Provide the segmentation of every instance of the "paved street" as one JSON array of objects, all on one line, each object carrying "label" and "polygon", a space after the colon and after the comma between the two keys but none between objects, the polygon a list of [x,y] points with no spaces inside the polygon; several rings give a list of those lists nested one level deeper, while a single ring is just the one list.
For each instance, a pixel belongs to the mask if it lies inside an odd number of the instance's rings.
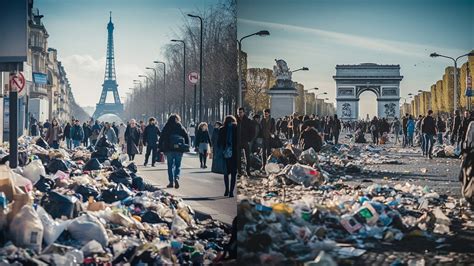
[{"label": "paved street", "polygon": [[198,155],[190,153],[184,155],[182,163],[182,172],[179,189],[170,188],[166,188],[168,181],[166,163],[157,163],[153,169],[150,164],[146,167],[143,166],[144,159],[144,155],[137,155],[135,159],[140,175],[148,182],[159,187],[172,194],[182,198],[194,209],[208,214],[216,219],[226,223],[231,224],[236,214],[236,202],[235,198],[224,197],[224,184],[222,175],[211,173],[210,168],[212,164],[212,160],[208,160],[208,169],[200,169]]}]

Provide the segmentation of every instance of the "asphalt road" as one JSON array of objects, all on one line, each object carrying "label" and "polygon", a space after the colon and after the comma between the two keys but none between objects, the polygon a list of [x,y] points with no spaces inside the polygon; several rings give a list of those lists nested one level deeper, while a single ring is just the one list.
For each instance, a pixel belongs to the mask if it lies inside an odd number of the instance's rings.
[{"label": "asphalt road", "polygon": [[219,220],[225,223],[231,224],[237,212],[236,204],[236,198],[223,197],[224,191],[224,183],[222,175],[211,173],[210,168],[213,161],[208,159],[208,169],[201,169],[197,154],[190,153],[186,153],[183,158],[182,165],[182,169],[179,189],[169,188],[165,188],[168,184],[167,167],[166,163],[157,163],[155,167],[151,167],[149,163],[147,167],[143,167],[144,155],[136,155],[135,161],[138,167],[139,174],[148,182],[164,190],[173,195],[181,197],[188,204],[194,209],[210,215],[215,219]]}]

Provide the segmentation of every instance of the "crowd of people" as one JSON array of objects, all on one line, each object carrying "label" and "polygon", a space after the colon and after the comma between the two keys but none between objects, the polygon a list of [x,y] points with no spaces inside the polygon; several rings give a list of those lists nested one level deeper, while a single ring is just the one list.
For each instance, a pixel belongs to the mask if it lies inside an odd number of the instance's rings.
[{"label": "crowd of people", "polygon": [[136,154],[142,154],[145,148],[144,162],[146,167],[151,160],[151,167],[155,167],[157,162],[167,162],[168,182],[167,188],[179,188],[179,182],[181,174],[181,164],[184,153],[194,151],[199,154],[200,165],[203,169],[207,168],[207,158],[213,156],[211,172],[223,174],[224,178],[224,196],[233,197],[237,175],[237,157],[238,153],[237,142],[237,120],[233,115],[226,116],[223,122],[218,121],[211,125],[205,122],[200,123],[196,128],[193,123],[187,128],[182,124],[180,116],[172,113],[162,128],[154,117],[150,117],[147,124],[143,121],[132,119],[126,123],[117,124],[90,119],[82,124],[76,119],[61,125],[57,119],[47,120],[41,124],[32,118],[30,130],[30,135],[34,137],[41,136],[51,148],[56,149],[60,148],[73,149],[80,146],[93,148],[100,139],[104,137],[112,144],[117,146],[120,151],[127,154],[129,161],[135,161]]}]

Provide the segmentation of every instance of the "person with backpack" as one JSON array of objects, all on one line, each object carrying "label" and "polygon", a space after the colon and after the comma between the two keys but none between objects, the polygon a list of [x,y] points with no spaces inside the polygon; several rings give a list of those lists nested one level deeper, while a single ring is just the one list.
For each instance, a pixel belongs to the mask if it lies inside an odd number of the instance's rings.
[{"label": "person with backpack", "polygon": [[159,140],[158,148],[166,155],[168,172],[169,183],[166,188],[174,188],[178,189],[181,169],[181,163],[184,152],[189,152],[189,143],[190,139],[188,134],[182,124],[180,116],[176,114],[169,115],[169,117],[163,129],[161,136]]},{"label": "person with backpack", "polygon": [[407,127],[406,125],[407,131],[407,144],[405,145],[413,147],[414,146],[413,137],[414,139],[415,127],[415,122],[412,115],[409,115],[408,119],[407,120]]},{"label": "person with backpack", "polygon": [[210,151],[210,147],[208,146],[212,145],[211,142],[208,129],[208,124],[205,122],[203,122],[199,124],[195,139],[194,145],[195,149],[199,152],[200,168],[206,169],[207,168],[206,161],[207,161],[208,151]]},{"label": "person with backpack", "polygon": [[125,132],[125,139],[127,147],[127,152],[129,159],[129,161],[133,161],[135,157],[135,155],[139,153],[138,147],[140,140],[140,131],[138,127],[135,119],[131,119],[127,128]]},{"label": "person with backpack", "polygon": [[84,138],[84,132],[79,122],[79,120],[75,120],[74,123],[75,124],[71,127],[70,134],[70,135],[72,142],[71,148],[74,149],[75,147],[79,147]]},{"label": "person with backpack", "polygon": [[158,157],[158,141],[159,137],[161,134],[160,130],[156,124],[156,120],[154,117],[150,117],[148,125],[145,128],[143,134],[143,143],[146,147],[144,166],[147,166],[150,154],[152,155],[152,162],[151,166],[154,167],[155,165],[156,160]]},{"label": "person with backpack", "polygon": [[[237,174],[238,146],[237,140],[238,136],[237,131],[237,121],[235,117],[231,115],[227,115],[224,121],[224,124],[219,131],[219,134],[217,142],[219,147],[223,150],[222,156],[224,157],[226,166],[224,175],[224,179],[225,191],[224,196],[233,197],[233,193],[235,188]],[[232,177],[229,181],[229,174]],[[266,117],[269,118],[268,114]]]}]

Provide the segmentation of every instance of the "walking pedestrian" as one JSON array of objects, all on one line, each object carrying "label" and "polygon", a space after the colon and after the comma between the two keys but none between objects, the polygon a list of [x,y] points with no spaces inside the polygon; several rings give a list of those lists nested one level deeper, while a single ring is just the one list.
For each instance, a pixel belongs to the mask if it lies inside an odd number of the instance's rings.
[{"label": "walking pedestrian", "polygon": [[402,120],[402,125],[403,135],[403,147],[406,147],[408,145],[408,141],[407,126],[408,121],[409,117],[409,115],[410,114],[406,113]]},{"label": "walking pedestrian", "polygon": [[426,117],[422,120],[421,129],[424,139],[424,151],[425,155],[431,159],[432,159],[432,151],[434,143],[434,137],[436,134],[436,122],[432,116],[433,112],[432,110],[428,110],[428,113]]},{"label": "walking pedestrian", "polygon": [[370,131],[372,135],[373,144],[376,145],[379,143],[379,122],[376,116],[374,116],[370,124]]},{"label": "walking pedestrian", "polygon": [[[243,107],[239,107],[238,112],[237,123],[238,141],[239,139],[237,155],[238,161],[237,169],[239,174],[241,170],[242,160],[242,150],[244,151],[246,166],[245,173],[246,171],[247,176],[250,176],[250,152],[251,154],[250,147],[250,143],[254,137],[255,132],[255,128],[252,124],[252,122],[247,116]],[[281,119],[280,122],[281,125]]]},{"label": "walking pedestrian", "polygon": [[190,145],[194,147],[195,146],[196,130],[195,126],[192,122],[188,127],[188,133],[190,137]]},{"label": "walking pedestrian", "polygon": [[143,133],[143,142],[146,147],[144,166],[147,166],[150,154],[151,154],[152,158],[152,163],[151,165],[153,168],[158,157],[158,140],[161,133],[158,126],[156,124],[156,120],[154,117],[150,117],[152,118],[149,118],[149,122],[145,129]]},{"label": "walking pedestrian", "polygon": [[90,143],[94,147],[99,137],[101,129],[101,127],[98,120],[96,120],[94,124],[94,125],[91,126],[91,130]]},{"label": "walking pedestrian", "polygon": [[58,122],[56,118],[54,118],[51,125],[47,130],[46,136],[46,140],[51,147],[55,149],[59,149],[60,141],[62,137],[63,133],[62,129]]},{"label": "walking pedestrian", "polygon": [[84,122],[82,127],[83,129],[84,136],[82,141],[84,146],[87,147],[89,146],[89,140],[91,136],[92,132],[92,129],[90,125],[85,122]]},{"label": "walking pedestrian", "polygon": [[271,153],[271,140],[273,137],[275,133],[275,122],[274,118],[271,117],[270,113],[270,109],[265,109],[264,112],[264,116],[260,124],[261,124],[261,131],[263,140],[262,159],[262,169],[263,171],[266,164],[267,158]]},{"label": "walking pedestrian", "polygon": [[64,133],[63,135],[65,140],[67,149],[71,149],[71,144],[72,146],[70,135],[71,125],[68,121],[63,131]]},{"label": "walking pedestrian", "polygon": [[407,145],[411,146],[412,148],[414,145],[413,141],[415,130],[415,122],[412,115],[409,115],[407,122]]},{"label": "walking pedestrian", "polygon": [[207,168],[207,161],[208,151],[210,151],[211,140],[210,139],[208,128],[208,124],[206,122],[202,122],[198,125],[198,129],[195,138],[194,146],[197,152],[199,153],[200,167],[204,169]]},{"label": "walking pedestrian", "polygon": [[225,172],[225,160],[223,157],[223,152],[222,148],[218,145],[217,141],[218,141],[219,132],[222,126],[222,122],[218,121],[214,124],[213,132],[211,137],[212,149],[212,156],[213,154],[211,172],[220,174],[224,174]]},{"label": "walking pedestrian", "polygon": [[75,147],[79,147],[83,141],[85,137],[84,136],[84,131],[80,124],[79,120],[75,120],[74,123],[75,124],[71,127],[70,134],[70,135],[72,142],[71,148],[74,149]]},{"label": "walking pedestrian", "polygon": [[[224,123],[219,132],[218,141],[218,145],[223,151],[223,156],[226,163],[226,167],[224,175],[224,179],[225,191],[224,196],[233,197],[233,192],[235,188],[237,173],[237,147],[237,121],[235,117],[230,115],[225,118]],[[270,125],[271,121],[270,114],[269,116],[270,110],[265,110],[267,121],[266,126]],[[273,133],[275,129],[275,124],[273,119]],[[229,174],[231,178],[229,184]]]},{"label": "walking pedestrian", "polygon": [[135,155],[139,153],[138,148],[138,147],[140,140],[140,131],[138,127],[137,126],[136,121],[135,119],[131,119],[127,128],[125,132],[125,139],[127,147],[127,153],[130,161],[134,161]]},{"label": "walking pedestrian", "polygon": [[118,141],[117,138],[115,131],[111,126],[112,125],[108,122],[106,122],[104,128],[102,129],[101,136],[106,136],[108,141],[113,144],[117,144]]},{"label": "walking pedestrian", "polygon": [[143,134],[145,127],[144,121],[140,120],[139,122],[139,126],[138,129],[140,134],[139,139],[139,145],[138,143],[139,153],[142,154],[143,152],[143,146],[144,148],[143,139]]},{"label": "walking pedestrian", "polygon": [[119,145],[121,149],[121,152],[124,152],[125,148],[125,132],[127,127],[123,124],[125,123],[120,123],[119,128],[118,138],[119,140]]},{"label": "walking pedestrian", "polygon": [[181,123],[181,119],[178,114],[173,114],[169,116],[169,117],[164,127],[160,138],[158,148],[166,155],[167,161],[169,183],[167,188],[172,188],[174,183],[175,189],[179,188],[179,183],[181,167],[181,163],[184,152],[189,152],[189,136],[185,129]]},{"label": "walking pedestrian", "polygon": [[339,119],[338,118],[337,114],[334,114],[334,117],[332,123],[331,132],[332,130],[332,135],[334,138],[334,144],[338,145],[338,141],[340,133],[341,127],[341,123]]},{"label": "walking pedestrian", "polygon": [[443,143],[443,135],[446,131],[446,124],[443,120],[441,116],[439,115],[437,118],[436,122],[437,134],[437,141],[439,145],[442,145]]},{"label": "walking pedestrian", "polygon": [[392,123],[392,129],[395,136],[395,144],[399,144],[397,143],[400,142],[399,136],[401,124],[397,117],[395,117],[393,122]]},{"label": "walking pedestrian", "polygon": [[31,122],[30,131],[30,135],[35,137],[39,135],[39,128],[38,124],[36,120],[33,120],[32,124]]},{"label": "walking pedestrian", "polygon": [[[474,121],[472,121],[468,124],[462,146],[462,155],[461,170],[459,176],[459,180],[462,181],[462,195],[470,205],[471,210],[474,210]],[[474,117],[474,113],[471,112],[471,117]]]}]

